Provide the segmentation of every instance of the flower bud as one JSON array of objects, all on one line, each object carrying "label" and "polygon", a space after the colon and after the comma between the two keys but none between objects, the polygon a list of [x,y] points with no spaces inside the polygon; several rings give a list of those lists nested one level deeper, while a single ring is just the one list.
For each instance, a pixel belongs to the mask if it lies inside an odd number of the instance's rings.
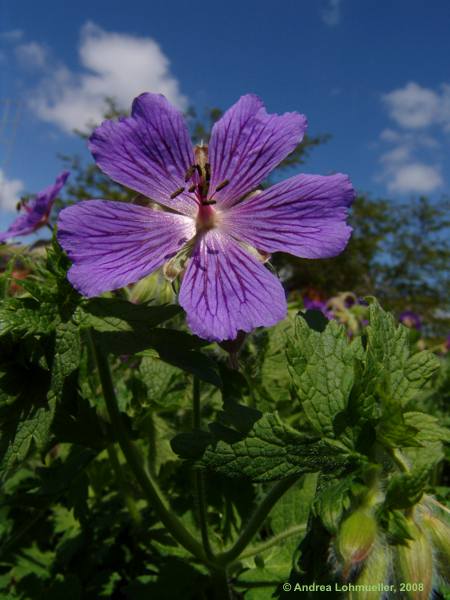
[{"label": "flower bud", "polygon": [[[387,582],[389,571],[391,556],[389,546],[385,545],[378,541],[374,546],[366,561],[362,570],[355,582],[355,589],[350,592],[349,596],[350,600],[377,600],[383,597],[385,593],[385,588],[383,589],[383,585],[387,586]],[[372,589],[378,585],[381,589],[378,590]]]},{"label": "flower bud", "polygon": [[436,557],[438,560],[441,573],[447,580],[450,580],[450,526],[430,513],[424,515],[423,520],[424,528],[428,534],[436,551]]},{"label": "flower bud", "polygon": [[376,539],[377,531],[377,523],[375,518],[371,512],[365,507],[361,507],[354,512],[342,522],[338,533],[336,542],[338,552],[344,561],[343,572],[344,577],[347,578],[352,567],[365,560],[371,551]]},{"label": "flower bud", "polygon": [[138,282],[131,287],[129,297],[131,302],[138,304],[150,301],[151,300],[161,303],[171,303],[174,299],[174,294],[169,282],[158,273],[153,273]]},{"label": "flower bud", "polygon": [[428,600],[432,590],[433,564],[432,548],[428,538],[419,526],[411,518],[408,520],[409,530],[412,539],[408,540],[404,544],[397,546],[398,580],[408,585],[409,589],[401,590],[405,595],[405,599],[418,600]]}]

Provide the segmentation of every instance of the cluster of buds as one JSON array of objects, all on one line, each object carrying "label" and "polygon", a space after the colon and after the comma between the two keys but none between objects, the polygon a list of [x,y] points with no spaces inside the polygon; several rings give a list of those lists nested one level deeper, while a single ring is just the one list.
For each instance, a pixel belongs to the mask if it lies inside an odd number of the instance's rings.
[{"label": "cluster of buds", "polygon": [[434,584],[438,583],[439,578],[450,581],[450,526],[431,509],[429,502],[423,501],[407,514],[405,523],[408,536],[401,544],[389,545],[375,514],[374,503],[367,500],[342,520],[334,542],[334,554],[338,561],[340,574],[344,582],[349,582],[346,587],[352,600],[367,600],[377,598],[383,598],[387,591],[396,591],[407,600],[428,600],[431,596]]},{"label": "cluster of buds", "polygon": [[174,303],[175,294],[172,286],[162,274],[158,271],[140,280],[139,282],[130,286],[127,290],[129,300],[135,304],[139,304],[152,301],[158,304]]}]

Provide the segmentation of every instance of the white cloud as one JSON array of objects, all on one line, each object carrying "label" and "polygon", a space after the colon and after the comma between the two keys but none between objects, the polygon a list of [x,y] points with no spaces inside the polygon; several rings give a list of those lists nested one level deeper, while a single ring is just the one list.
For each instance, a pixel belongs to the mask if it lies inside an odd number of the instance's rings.
[{"label": "white cloud", "polygon": [[414,82],[410,82],[382,96],[382,102],[395,127],[389,127],[382,130],[379,137],[384,149],[380,157],[382,169],[379,179],[385,182],[388,191],[403,194],[409,193],[428,194],[437,191],[444,186],[441,164],[444,157],[441,148],[450,142],[445,132],[450,132],[450,85],[445,83],[434,89],[424,87]]},{"label": "white cloud", "polygon": [[325,24],[331,27],[337,26],[340,22],[341,14],[341,0],[326,0],[324,5],[320,12],[322,20]]},{"label": "white cloud", "polygon": [[21,180],[15,179],[7,179],[3,171],[0,168],[0,209],[7,211],[15,211],[17,203],[24,191],[24,184]]},{"label": "white cloud", "polygon": [[105,107],[105,98],[115,98],[120,107],[128,108],[133,98],[144,91],[163,93],[172,103],[183,109],[187,104],[186,98],[180,93],[178,80],[171,74],[169,60],[158,45],[152,38],[135,36],[127,34],[108,32],[90,22],[82,27],[79,51],[80,62],[83,69],[80,73],[75,73],[63,65],[57,65],[48,69],[49,73],[42,81],[31,103],[32,108],[39,118],[56,125],[65,132],[72,132],[74,128],[83,129],[90,123],[99,123],[102,119]]},{"label": "white cloud", "polygon": [[45,47],[35,42],[26,43],[17,45],[14,50],[17,59],[21,66],[29,68],[42,68],[46,65],[47,59],[47,52]]},{"label": "white cloud", "polygon": [[438,168],[434,166],[416,162],[399,166],[392,172],[392,176],[387,186],[390,192],[407,193],[412,193],[427,194],[435,191],[443,185],[443,180]]},{"label": "white cloud", "polygon": [[23,31],[19,29],[16,29],[8,31],[0,32],[0,41],[7,42],[14,42],[12,43],[19,41],[23,36]]},{"label": "white cloud", "polygon": [[390,116],[400,127],[407,129],[424,129],[432,125],[443,125],[445,129],[450,131],[450,85],[443,83],[437,91],[429,88],[423,87],[414,82],[410,82],[403,87],[392,91],[383,96],[383,100]]}]

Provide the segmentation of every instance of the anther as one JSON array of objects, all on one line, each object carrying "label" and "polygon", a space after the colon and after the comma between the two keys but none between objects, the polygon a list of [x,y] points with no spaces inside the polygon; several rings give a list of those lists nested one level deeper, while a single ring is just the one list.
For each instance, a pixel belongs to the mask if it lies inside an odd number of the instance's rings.
[{"label": "anther", "polygon": [[185,187],[180,187],[180,188],[175,191],[175,192],[170,195],[170,199],[174,199],[175,198],[182,193],[185,189]]},{"label": "anther", "polygon": [[216,201],[214,200],[203,200],[202,203],[203,206],[207,206],[216,204]]},{"label": "anther", "polygon": [[228,179],[225,179],[224,181],[219,184],[216,188],[216,191],[219,191],[226,187],[229,183],[230,183]]},{"label": "anther", "polygon": [[191,193],[195,192],[197,186],[195,185],[197,184],[193,184],[192,186],[188,188],[188,192]]},{"label": "anther", "polygon": [[210,163],[205,163],[205,177],[206,181],[210,182],[210,176],[211,172]]}]

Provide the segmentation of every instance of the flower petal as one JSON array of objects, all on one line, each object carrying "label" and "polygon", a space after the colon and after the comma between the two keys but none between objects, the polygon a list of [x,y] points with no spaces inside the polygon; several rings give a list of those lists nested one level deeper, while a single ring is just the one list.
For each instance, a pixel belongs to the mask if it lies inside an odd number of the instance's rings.
[{"label": "flower petal", "polygon": [[67,180],[70,174],[67,170],[59,174],[54,184],[49,186],[37,194],[28,204],[28,209],[33,215],[42,217],[49,214],[55,199]]},{"label": "flower petal", "polygon": [[95,130],[89,141],[89,147],[99,167],[115,181],[132,189],[155,201],[187,215],[194,215],[197,206],[193,195],[184,191],[171,200],[171,195],[182,188],[186,187],[185,174],[194,161],[193,150],[188,130],[182,114],[161,95],[149,93],[144,93],[133,101],[131,117],[116,121],[108,120]]},{"label": "flower petal", "polygon": [[22,213],[15,219],[6,232],[0,233],[0,243],[12,237],[28,235],[32,233],[45,224],[49,215],[55,199],[69,176],[70,172],[64,171],[57,178],[54,184],[49,186],[40,192],[22,208]]},{"label": "flower petal", "polygon": [[203,235],[198,242],[189,263],[182,282],[179,298],[180,305],[186,310],[188,323],[193,332],[205,339],[218,341],[235,338],[240,330],[248,332],[259,326],[271,326],[284,318],[287,310],[284,290],[279,280],[267,269],[229,236],[215,229]]},{"label": "flower petal", "polygon": [[73,264],[68,274],[69,281],[84,296],[93,296],[133,283],[147,275],[159,267],[172,256],[191,238],[195,235],[195,223],[191,218],[127,203],[102,200],[91,200],[80,202],[61,211],[58,222],[58,241],[67,253]]},{"label": "flower petal", "polygon": [[0,232],[0,242],[4,241],[17,236],[22,236],[27,235],[33,233],[37,229],[36,225],[36,221],[31,214],[27,213],[18,215],[5,232]]},{"label": "flower petal", "polygon": [[224,229],[234,236],[265,252],[283,251],[303,258],[323,258],[335,256],[345,248],[352,230],[346,223],[348,209],[354,197],[354,191],[347,175],[337,174],[332,176],[301,175],[290,178],[242,202],[223,214],[222,222]]},{"label": "flower petal", "polygon": [[[246,194],[257,187],[261,182],[286,156],[292,152],[301,141],[307,126],[306,116],[296,113],[285,113],[284,115],[268,114],[261,100],[253,95],[245,95],[227,111],[221,119],[214,125],[209,146],[209,159],[211,166],[210,196],[225,207],[235,203]],[[230,182],[222,189],[215,191],[217,186],[221,187],[226,181]]]}]

